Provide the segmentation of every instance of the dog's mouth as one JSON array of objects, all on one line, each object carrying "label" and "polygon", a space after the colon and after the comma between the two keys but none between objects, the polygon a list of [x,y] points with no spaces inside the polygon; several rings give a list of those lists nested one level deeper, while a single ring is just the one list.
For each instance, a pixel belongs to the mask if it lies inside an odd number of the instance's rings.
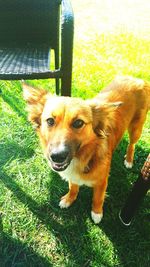
[{"label": "dog's mouth", "polygon": [[49,159],[50,164],[53,170],[57,172],[60,172],[66,170],[69,165],[71,160],[65,160],[65,161],[60,163],[56,162],[53,162],[53,161]]},{"label": "dog's mouth", "polygon": [[65,143],[63,145],[62,143],[56,146],[53,145],[53,147],[49,149],[48,154],[47,152],[47,157],[51,167],[54,171],[59,172],[66,170],[74,156],[74,150],[71,145],[69,145]]}]

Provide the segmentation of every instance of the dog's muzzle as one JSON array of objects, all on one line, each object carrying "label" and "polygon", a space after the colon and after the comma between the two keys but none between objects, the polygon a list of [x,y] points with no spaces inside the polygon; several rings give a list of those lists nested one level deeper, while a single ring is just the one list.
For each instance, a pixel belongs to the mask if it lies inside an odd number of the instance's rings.
[{"label": "dog's muzzle", "polygon": [[51,165],[54,170],[58,172],[63,171],[67,168],[70,163],[71,159],[71,154],[69,149],[68,146],[59,146],[57,147],[52,149],[50,153],[49,154],[49,158]]}]

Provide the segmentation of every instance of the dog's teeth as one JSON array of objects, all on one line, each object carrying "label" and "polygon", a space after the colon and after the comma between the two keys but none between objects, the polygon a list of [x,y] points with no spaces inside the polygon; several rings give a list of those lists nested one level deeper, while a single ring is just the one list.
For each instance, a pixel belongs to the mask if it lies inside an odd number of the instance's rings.
[{"label": "dog's teeth", "polygon": [[65,199],[63,199],[59,202],[59,206],[62,210],[63,208],[67,208],[71,205],[68,201],[67,203]]},{"label": "dog's teeth", "polygon": [[91,215],[92,219],[96,225],[97,224],[100,223],[101,220],[103,216],[103,213],[96,213],[92,211],[91,210]]},{"label": "dog's teeth", "polygon": [[125,167],[129,169],[132,168],[133,164],[132,162],[127,162],[125,158],[124,163]]}]

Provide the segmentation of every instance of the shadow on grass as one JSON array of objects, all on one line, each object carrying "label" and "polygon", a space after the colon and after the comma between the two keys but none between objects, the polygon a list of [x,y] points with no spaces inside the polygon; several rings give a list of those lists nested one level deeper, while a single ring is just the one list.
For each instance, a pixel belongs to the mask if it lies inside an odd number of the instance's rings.
[{"label": "shadow on grass", "polygon": [[52,264],[42,257],[37,254],[33,249],[29,248],[27,244],[25,244],[20,241],[16,239],[11,237],[3,231],[3,228],[2,219],[0,216],[0,265],[1,267],[18,266],[28,266],[45,267],[52,266]]},{"label": "shadow on grass", "polygon": [[128,170],[122,166],[119,166],[119,171],[118,169],[117,162],[120,162],[120,158],[123,158],[123,154],[125,154],[124,148],[126,147],[126,140],[123,140],[119,146],[114,154],[111,171],[111,175],[107,191],[110,196],[108,202],[106,198],[105,210],[107,209],[104,220],[100,226],[101,228],[109,238],[113,244],[122,266],[143,267],[148,267],[150,263],[150,256],[149,252],[150,242],[150,199],[148,193],[145,197],[133,219],[130,226],[124,226],[120,221],[118,217],[119,210],[122,208],[133,186],[134,185],[130,184],[135,182],[146,159],[149,153],[148,149],[143,150],[143,149],[138,143],[136,147],[135,159],[135,163],[132,170]]},{"label": "shadow on grass", "polygon": [[28,158],[32,157],[33,153],[34,155],[34,150],[32,148],[28,147],[28,148],[23,145],[22,146],[17,143],[16,141],[7,139],[8,138],[3,138],[3,143],[0,143],[0,151],[2,151],[1,155],[0,156],[0,167],[5,165],[6,164],[7,164],[14,159],[19,158],[24,160]]},{"label": "shadow on grass", "polygon": [[[144,202],[135,218],[134,222],[130,227],[126,228],[122,226],[118,218],[118,214],[120,209],[124,203],[131,188],[132,174],[135,180],[135,178],[138,174],[142,164],[148,153],[139,146],[137,148],[137,155],[141,156],[136,158],[137,165],[130,172],[122,166],[118,166],[117,164],[125,153],[126,140],[123,140],[114,155],[112,165],[110,179],[109,177],[108,196],[105,201],[104,210],[104,219],[98,227],[91,224],[90,219],[91,199],[92,197],[91,190],[87,188],[81,188],[77,201],[69,210],[60,210],[58,206],[59,200],[62,195],[66,193],[66,184],[56,174],[52,174],[52,178],[49,184],[50,196],[49,202],[42,205],[39,205],[34,199],[21,189],[14,179],[10,177],[5,173],[1,171],[0,175],[1,180],[8,189],[12,191],[15,196],[24,204],[25,204],[47,229],[55,234],[58,245],[58,250],[61,243],[61,249],[60,253],[65,253],[69,263],[65,266],[96,266],[93,262],[102,264],[98,266],[113,266],[108,262],[105,261],[108,259],[100,254],[104,252],[104,246],[102,250],[99,250],[100,246],[93,243],[89,228],[93,227],[94,231],[98,229],[102,230],[113,244],[115,251],[115,255],[119,258],[120,264],[119,266],[135,266],[148,267],[150,236],[150,225],[142,209],[149,205],[148,196],[145,197]],[[47,266],[48,263],[24,244],[17,240],[11,238],[7,234],[3,233],[3,243],[0,251],[15,251],[17,248],[16,257],[13,252],[9,258],[4,259],[4,255],[2,259],[8,262],[5,266],[9,266],[9,262],[13,261],[16,266],[21,261],[23,252],[24,258],[21,266]],[[30,255],[33,255],[33,261],[39,258],[40,265],[33,264]],[[59,186],[60,191],[57,190]]]},{"label": "shadow on grass", "polygon": [[25,108],[23,110],[24,103],[22,95],[22,90],[19,82],[19,86],[16,87],[19,89],[17,94],[15,91],[14,89],[13,91],[13,87],[11,84],[12,89],[10,91],[10,89],[8,90],[4,88],[2,88],[1,92],[0,90],[0,95],[4,101],[5,102],[11,107],[13,111],[17,113],[18,115],[19,116],[26,120],[26,115],[27,117],[26,113]]},{"label": "shadow on grass", "polygon": [[[87,251],[86,245],[84,243],[82,235],[87,233],[85,222],[86,214],[83,214],[87,211],[82,212],[84,217],[78,218],[78,214],[76,208],[69,211],[61,210],[58,206],[60,195],[56,195],[57,190],[56,186],[59,182],[60,188],[65,191],[66,184],[55,174],[53,174],[53,178],[51,183],[49,184],[50,192],[50,198],[48,203],[41,205],[25,192],[21,188],[17,183],[13,177],[6,174],[4,166],[5,164],[9,166],[12,160],[17,158],[22,160],[26,160],[27,158],[31,157],[33,151],[29,148],[20,147],[15,141],[5,139],[4,144],[0,144],[0,151],[4,151],[0,155],[0,181],[4,184],[6,188],[10,190],[16,198],[25,205],[39,220],[42,224],[46,226],[49,231],[54,233],[58,242],[58,249],[60,244],[62,244],[63,252],[71,260],[76,264],[80,263],[80,259],[78,262],[79,251]],[[17,265],[26,266],[47,266],[45,262],[42,264],[42,260],[39,255],[39,261],[41,265],[37,265],[35,260],[38,255],[28,248],[27,245],[13,238],[7,234],[2,232],[1,244],[0,253],[0,261],[5,262],[5,266],[13,266],[12,263],[16,266]],[[89,259],[86,260],[86,255],[83,261],[86,263],[86,267]],[[30,251],[33,256],[33,263],[30,255]],[[82,209],[84,209],[84,203],[85,199],[82,204],[83,204]],[[90,255],[90,245],[89,247],[89,251],[88,255]],[[2,228],[2,221],[1,223],[1,230]],[[51,264],[50,261],[48,267]]]},{"label": "shadow on grass", "polygon": [[[72,208],[71,213],[65,210],[62,212],[58,206],[58,199],[57,199],[60,195],[56,196],[52,184],[51,185],[51,200],[50,204],[45,204],[41,206],[30,196],[22,190],[14,180],[3,172],[0,173],[1,180],[8,189],[24,204],[25,204],[40,221],[40,222],[46,226],[48,230],[53,232],[57,238],[58,242],[58,249],[60,242],[63,246],[63,253],[76,265],[67,265],[70,266],[80,266],[79,263],[83,264],[82,266],[88,266],[87,263],[91,259],[87,257],[90,255],[90,243],[88,243],[88,253],[86,257],[87,249],[86,245],[84,242],[83,236],[87,234],[87,231],[85,223],[86,215],[86,211],[82,212],[82,216],[80,217],[78,216],[76,208],[75,207],[76,212],[74,212],[74,207]],[[82,260],[78,259],[79,253],[82,258],[81,251],[86,255]],[[55,176],[55,180],[54,184],[58,182],[57,179],[61,179]],[[5,251],[5,245],[7,248],[7,242],[3,244],[3,248]],[[15,264],[18,264],[19,260],[17,256]],[[84,209],[84,203],[82,203]],[[30,260],[29,258],[29,263],[31,263]]]}]

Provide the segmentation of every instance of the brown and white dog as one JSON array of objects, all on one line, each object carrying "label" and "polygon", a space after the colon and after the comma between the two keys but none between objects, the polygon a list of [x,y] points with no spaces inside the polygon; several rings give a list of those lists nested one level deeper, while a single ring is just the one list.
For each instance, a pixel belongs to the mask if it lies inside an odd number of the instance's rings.
[{"label": "brown and white dog", "polygon": [[130,77],[118,77],[105,89],[100,92],[96,97],[90,100],[84,100],[77,98],[70,97],[54,96],[44,90],[38,90],[23,83],[24,97],[28,104],[29,120],[36,125],[36,130],[38,134],[45,154],[52,169],[60,174],[61,177],[69,182],[69,192],[61,198],[59,205],[62,208],[68,208],[74,202],[77,197],[80,185],[86,185],[93,188],[93,196],[91,216],[95,223],[99,223],[103,215],[103,204],[108,181],[108,177],[110,169],[112,154],[114,150],[120,141],[126,129],[128,129],[130,141],[127,150],[126,157],[124,163],[127,168],[131,168],[133,163],[134,151],[135,144],[140,137],[143,125],[145,121],[147,112],[150,107],[150,84],[139,79],[135,79]]}]

